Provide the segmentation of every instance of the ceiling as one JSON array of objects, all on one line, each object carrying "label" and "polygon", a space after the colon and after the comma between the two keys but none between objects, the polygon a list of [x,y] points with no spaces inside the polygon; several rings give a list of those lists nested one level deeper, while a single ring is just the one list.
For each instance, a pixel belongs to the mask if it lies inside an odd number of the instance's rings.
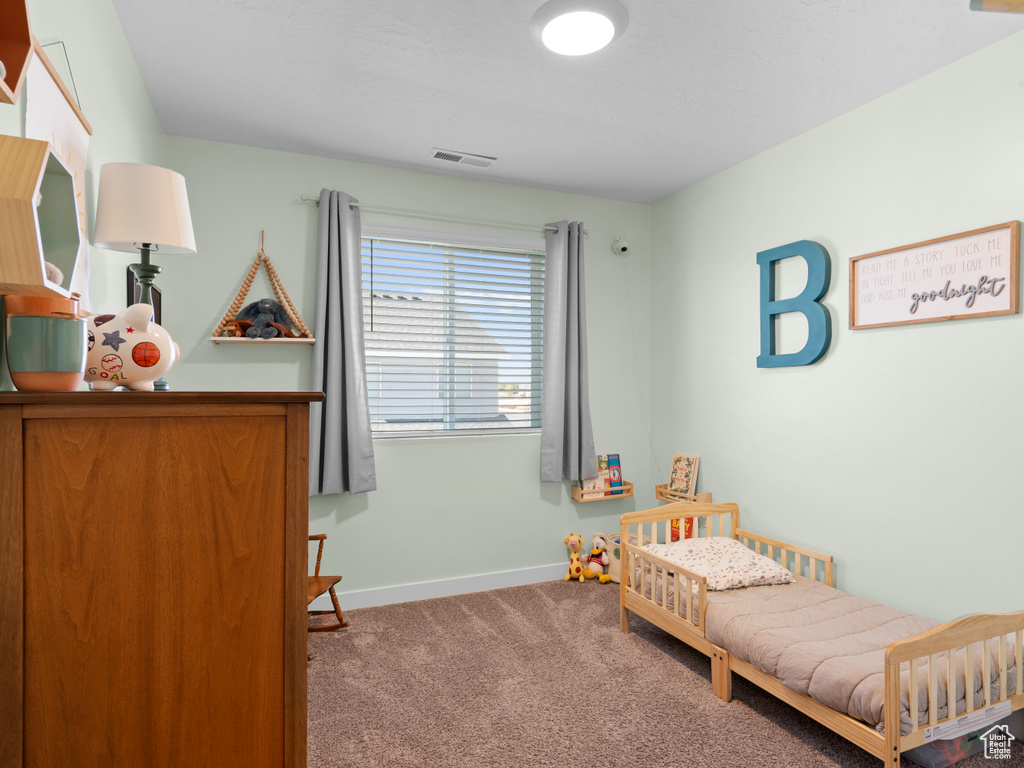
[{"label": "ceiling", "polygon": [[[1024,28],[1024,15],[974,12],[966,0],[623,0],[631,18],[625,33],[604,50],[586,57],[562,57],[542,49],[531,36],[529,21],[543,0],[113,0],[158,114],[167,134],[435,172],[644,203],[655,202]],[[499,158],[490,168],[482,169],[429,158],[434,147]]]}]

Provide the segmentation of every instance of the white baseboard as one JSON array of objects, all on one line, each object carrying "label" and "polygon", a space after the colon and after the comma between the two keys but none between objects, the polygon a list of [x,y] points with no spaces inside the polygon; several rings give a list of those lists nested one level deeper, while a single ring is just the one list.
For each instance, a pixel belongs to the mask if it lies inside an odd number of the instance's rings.
[{"label": "white baseboard", "polygon": [[[342,593],[338,590],[339,603],[343,611],[468,593],[555,580],[563,577],[567,570],[566,562],[552,565],[451,579]],[[317,597],[308,608],[316,610],[329,610],[333,607],[327,594]]]}]

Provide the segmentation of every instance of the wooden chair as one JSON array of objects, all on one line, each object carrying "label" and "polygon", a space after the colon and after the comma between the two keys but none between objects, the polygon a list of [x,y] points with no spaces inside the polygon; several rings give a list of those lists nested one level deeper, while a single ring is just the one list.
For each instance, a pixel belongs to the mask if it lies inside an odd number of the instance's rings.
[{"label": "wooden chair", "polygon": [[333,604],[333,610],[314,610],[308,611],[308,615],[322,615],[334,613],[338,622],[315,626],[307,626],[308,631],[331,631],[347,627],[348,623],[344,621],[334,587],[343,578],[339,576],[320,576],[320,570],[322,553],[326,534],[317,534],[308,536],[310,542],[315,540],[319,542],[314,576],[308,576],[307,589],[307,606],[317,597],[325,593],[329,593]]}]

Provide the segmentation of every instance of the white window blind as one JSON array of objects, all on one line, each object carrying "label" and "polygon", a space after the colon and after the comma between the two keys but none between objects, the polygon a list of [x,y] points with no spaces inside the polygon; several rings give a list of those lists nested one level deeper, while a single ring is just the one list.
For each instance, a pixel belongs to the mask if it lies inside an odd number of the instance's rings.
[{"label": "white window blind", "polygon": [[383,238],[362,239],[363,301],[367,378],[372,429],[375,436],[469,433],[496,430],[540,429],[544,256],[543,252],[461,246],[457,244]]}]

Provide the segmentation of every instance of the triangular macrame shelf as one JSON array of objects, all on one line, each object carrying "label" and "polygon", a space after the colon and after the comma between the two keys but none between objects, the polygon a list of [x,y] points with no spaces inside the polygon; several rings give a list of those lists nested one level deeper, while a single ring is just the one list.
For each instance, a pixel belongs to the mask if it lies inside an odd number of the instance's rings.
[{"label": "triangular macrame shelf", "polygon": [[[280,279],[269,258],[264,254],[264,236],[261,230],[261,247],[237,295],[211,338],[214,343],[273,343],[312,344],[315,340],[311,332],[302,320],[290,299]],[[253,281],[262,264],[278,302],[281,304],[298,333],[295,337],[278,336],[270,339],[253,338],[242,335],[236,335],[232,325],[242,308]]]}]

